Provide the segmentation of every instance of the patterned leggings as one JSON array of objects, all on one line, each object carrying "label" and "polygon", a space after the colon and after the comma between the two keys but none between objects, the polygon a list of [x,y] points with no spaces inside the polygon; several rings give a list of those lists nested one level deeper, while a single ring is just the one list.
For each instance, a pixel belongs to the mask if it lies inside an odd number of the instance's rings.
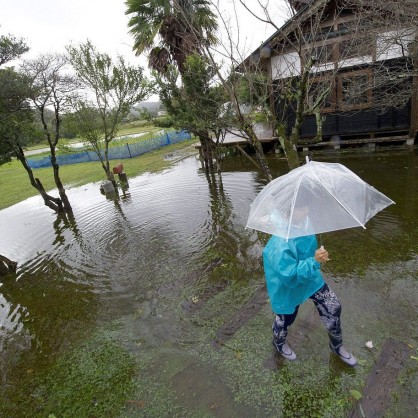
[{"label": "patterned leggings", "polygon": [[[327,284],[323,284],[325,285],[309,298],[313,300],[313,301],[318,311],[320,318],[327,330],[330,340],[332,346],[337,350],[342,344],[342,335],[340,319],[341,313],[341,305],[335,293],[329,288]],[[281,346],[285,343],[288,332],[288,329],[293,323],[296,318],[298,312],[299,306],[297,306],[293,314],[276,314],[275,320],[273,324],[273,343],[280,352]]]}]

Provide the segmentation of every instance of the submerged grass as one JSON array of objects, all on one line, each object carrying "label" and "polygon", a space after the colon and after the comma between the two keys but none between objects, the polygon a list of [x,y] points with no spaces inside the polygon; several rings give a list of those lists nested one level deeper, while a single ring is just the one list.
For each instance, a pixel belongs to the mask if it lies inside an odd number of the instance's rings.
[{"label": "submerged grass", "polygon": [[[360,375],[365,372],[356,373],[338,364],[334,367],[323,361],[319,354],[309,354],[301,352],[302,358],[298,361],[290,363],[278,360],[277,366],[272,370],[267,367],[266,361],[271,360],[274,355],[271,345],[271,314],[268,305],[243,328],[236,333],[234,337],[221,352],[217,353],[210,351],[206,353],[208,359],[222,369],[234,394],[235,400],[254,409],[256,416],[311,417],[345,417],[352,403],[349,389],[359,389],[361,385]],[[324,351],[328,347],[324,338]]]},{"label": "submerged grass", "polygon": [[43,409],[45,414],[53,414],[60,417],[114,416],[120,409],[131,392],[133,388],[134,361],[130,354],[114,341],[104,336],[96,336],[68,355],[60,358],[41,388],[41,397],[46,404]]},{"label": "submerged grass", "polygon": [[[15,160],[0,166],[0,210],[10,206],[28,198],[38,194],[36,190],[31,186],[26,172],[19,161]],[[197,141],[194,138],[177,144],[167,146],[131,159],[111,161],[111,166],[122,162],[128,178],[139,175],[146,172],[157,172],[166,168],[172,164],[169,160],[165,160],[164,156],[177,150],[189,147]],[[66,188],[80,186],[84,184],[105,180],[105,173],[99,162],[91,162],[61,166],[59,170],[62,182]],[[35,169],[34,172],[35,176],[40,179],[47,191],[55,189],[52,167]]]},{"label": "submerged grass", "polygon": [[[199,366],[203,373],[207,370],[214,370],[214,374],[222,377],[224,392],[229,391],[231,395],[222,395],[222,389],[218,394],[220,400],[213,405],[229,402],[233,408],[244,408],[248,411],[240,417],[257,417],[276,416],[293,418],[301,416],[339,418],[345,417],[353,404],[354,400],[349,390],[361,391],[363,380],[372,366],[372,359],[365,361],[354,371],[329,353],[326,331],[319,325],[317,330],[310,330],[310,340],[298,349],[301,359],[293,363],[285,362],[271,367],[270,363],[274,362],[274,353],[271,344],[271,331],[272,313],[266,296],[266,303],[257,314],[246,323],[242,325],[226,343],[214,348],[213,342],[216,338],[216,332],[233,317],[235,312],[249,300],[262,284],[262,277],[250,282],[234,281],[217,294],[213,294],[196,312],[181,311],[177,298],[171,295],[171,304],[169,311],[193,329],[193,336],[197,344],[193,350],[188,350],[187,344],[184,348]],[[198,295],[197,306],[202,302],[196,284],[182,288],[183,293],[181,298],[190,300],[193,295]],[[199,281],[202,292],[206,289],[205,281],[211,282],[224,267],[221,264]],[[160,374],[155,370],[156,362],[150,359],[150,365],[154,363],[154,368],[144,367],[152,371],[149,376],[143,376],[144,380],[150,378],[153,386],[157,385],[152,377]],[[181,384],[182,372],[187,374],[187,370],[180,370],[177,376],[176,385]],[[141,416],[159,417],[158,409]],[[155,408],[160,404],[160,398],[152,400]],[[165,396],[161,387],[156,393],[161,393],[163,403]],[[162,372],[167,382],[166,366]],[[301,320],[308,311],[302,309]],[[173,399],[173,405],[179,406],[178,401]],[[220,412],[220,416],[228,416]],[[169,299],[164,304],[170,304]]]},{"label": "submerged grass", "polygon": [[[338,418],[346,417],[353,404],[354,400],[349,390],[362,391],[363,380],[373,365],[372,358],[362,361],[355,371],[342,363],[329,352],[326,330],[319,324],[317,329],[309,331],[306,342],[296,348],[301,358],[295,363],[283,362],[271,365],[275,362],[274,351],[271,344],[271,325],[273,318],[266,293],[265,304],[258,313],[247,322],[239,325],[236,332],[229,340],[215,348],[213,343],[217,337],[216,332],[234,318],[239,321],[235,314],[258,291],[264,282],[261,270],[254,269],[250,275],[244,271],[243,266],[229,259],[227,255],[212,249],[206,260],[222,260],[214,268],[189,285],[182,285],[178,295],[171,293],[163,303],[174,317],[180,318],[185,328],[189,330],[196,344],[191,351],[187,344],[183,347],[199,366],[203,373],[207,370],[214,370],[214,374],[222,377],[221,383],[225,388],[218,391],[219,402],[213,402],[214,405],[229,402],[232,408],[245,408],[246,412],[241,417],[257,417],[276,416],[293,418],[302,416]],[[161,398],[154,399],[152,403],[156,409],[138,416],[160,417],[157,405],[164,404],[165,396],[162,387],[155,391]],[[142,378],[151,380],[151,385],[155,387],[157,383],[152,379],[160,374],[155,369],[157,363],[149,359],[149,366],[143,366],[151,372]],[[212,293],[208,300],[204,297],[207,290],[223,279],[228,278],[228,285],[218,292]],[[190,302],[193,309],[189,311],[182,309],[178,299],[192,301],[195,296],[195,302]],[[304,306],[298,319],[303,321],[310,312],[310,306]],[[187,374],[186,369],[179,371],[174,384],[181,385],[182,373]],[[178,400],[172,399],[173,404],[179,407]],[[241,279],[245,277],[253,277],[250,281]],[[163,372],[167,382],[166,365]],[[196,377],[192,387],[199,383]],[[219,416],[229,416],[219,411]],[[149,387],[148,382],[142,389]],[[347,328],[347,336],[351,337]],[[229,391],[229,395],[221,395]]]},{"label": "submerged grass", "polygon": [[23,410],[26,416],[37,417],[106,417],[117,416],[134,390],[135,362],[131,354],[109,335],[107,331],[101,330],[88,340],[61,355],[55,363],[49,369],[44,371],[31,382],[33,387],[31,399],[22,399],[19,404],[2,402],[0,409],[0,415],[12,417],[23,416]]}]

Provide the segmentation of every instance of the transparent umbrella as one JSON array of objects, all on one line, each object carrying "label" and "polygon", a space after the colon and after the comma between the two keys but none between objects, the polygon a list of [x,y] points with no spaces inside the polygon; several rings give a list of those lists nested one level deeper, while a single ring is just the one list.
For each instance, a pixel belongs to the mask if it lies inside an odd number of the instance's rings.
[{"label": "transparent umbrella", "polygon": [[343,165],[338,163],[326,163],[307,160],[306,164],[291,171],[287,174],[279,177],[263,188],[251,205],[246,227],[288,239],[307,235],[316,234],[360,226],[364,228],[367,221],[379,212],[394,202],[376,189],[365,182],[353,172]]}]

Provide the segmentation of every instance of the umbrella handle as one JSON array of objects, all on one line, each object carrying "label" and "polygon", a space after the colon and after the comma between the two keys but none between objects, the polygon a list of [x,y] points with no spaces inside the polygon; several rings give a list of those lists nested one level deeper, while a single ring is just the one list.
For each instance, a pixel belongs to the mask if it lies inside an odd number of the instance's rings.
[{"label": "umbrella handle", "polygon": [[319,234],[319,239],[320,249],[324,249],[323,243],[322,240],[322,234]]}]

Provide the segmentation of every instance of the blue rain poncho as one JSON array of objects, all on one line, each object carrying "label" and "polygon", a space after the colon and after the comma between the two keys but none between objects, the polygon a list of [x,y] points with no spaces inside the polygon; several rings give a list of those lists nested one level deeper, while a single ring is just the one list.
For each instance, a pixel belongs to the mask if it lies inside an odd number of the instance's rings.
[{"label": "blue rain poncho", "polygon": [[273,312],[277,314],[292,314],[297,306],[304,302],[325,284],[320,271],[320,264],[314,258],[315,252],[318,247],[316,237],[312,235],[288,239],[276,236],[272,236],[263,251],[263,262],[267,288]]}]

